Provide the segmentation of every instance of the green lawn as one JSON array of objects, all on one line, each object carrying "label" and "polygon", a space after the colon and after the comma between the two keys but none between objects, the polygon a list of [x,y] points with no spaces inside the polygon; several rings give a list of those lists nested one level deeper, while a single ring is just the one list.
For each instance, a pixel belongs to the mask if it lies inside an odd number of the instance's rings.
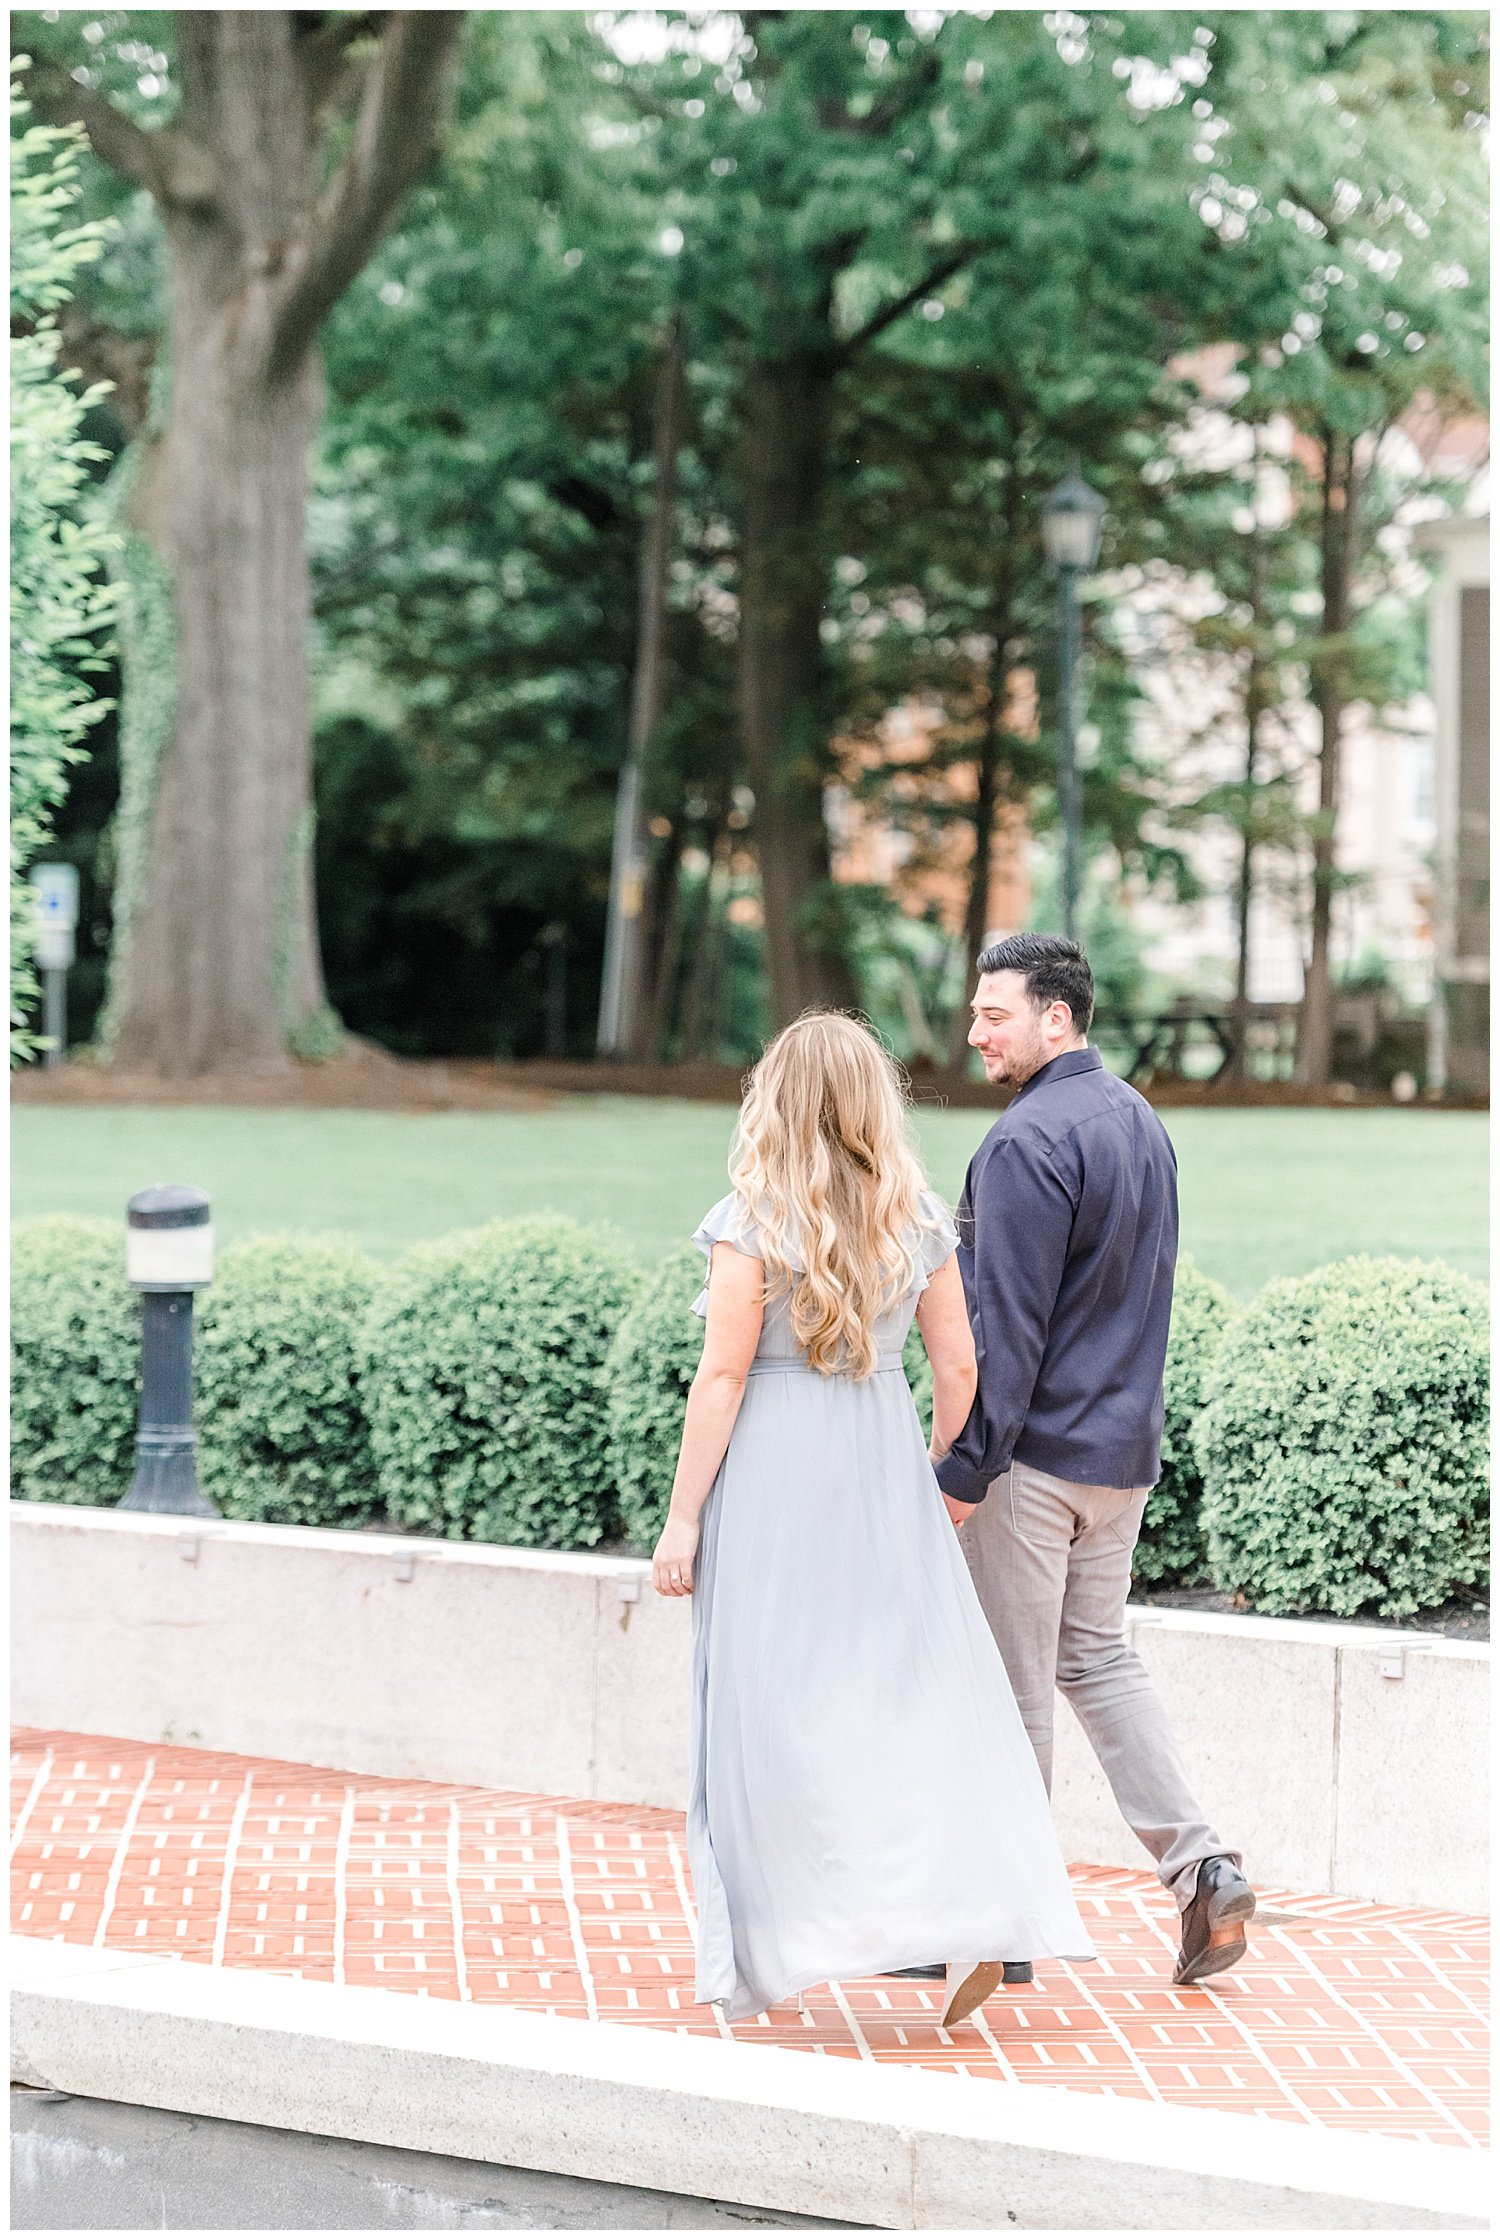
[{"label": "green lawn", "polygon": [[[221,1239],[274,1229],[347,1231],[379,1254],[496,1216],[548,1210],[613,1222],[648,1259],[667,1252],[727,1186],[725,1164],[733,1118],[730,1108],[661,1100],[576,1096],[542,1113],[408,1115],[356,1112],[16,1106],[12,1114],[13,1204],[16,1215],[63,1210],[120,1216],[131,1192],[159,1180],[190,1181],[210,1192]],[[1486,1276],[1486,1121],[1484,1115],[1386,1111],[1166,1111],[1180,1165],[1184,1247],[1241,1297],[1270,1279],[1358,1251],[1442,1258],[1478,1277]],[[979,1110],[922,1115],[918,1131],[934,1184],[952,1201],[988,1120]]]}]

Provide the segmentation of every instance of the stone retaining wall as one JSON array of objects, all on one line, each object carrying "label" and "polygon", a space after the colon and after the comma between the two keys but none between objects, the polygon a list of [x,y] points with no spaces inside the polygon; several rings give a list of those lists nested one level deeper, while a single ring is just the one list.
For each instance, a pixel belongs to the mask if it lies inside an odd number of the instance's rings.
[{"label": "stone retaining wall", "polygon": [[[183,1520],[88,1508],[13,1506],[13,1715],[19,1723],[215,1748],[354,1770],[682,1808],[687,1798],[690,1604],[657,1598],[645,1562],[362,1533]],[[1158,1686],[1206,1810],[1259,1882],[1386,1903],[1486,1911],[1488,1647],[1380,1628],[1131,1608],[1133,1639]],[[1098,1865],[1143,1863],[1070,1714],[1060,1706],[1054,1805],[1065,1854]]]}]

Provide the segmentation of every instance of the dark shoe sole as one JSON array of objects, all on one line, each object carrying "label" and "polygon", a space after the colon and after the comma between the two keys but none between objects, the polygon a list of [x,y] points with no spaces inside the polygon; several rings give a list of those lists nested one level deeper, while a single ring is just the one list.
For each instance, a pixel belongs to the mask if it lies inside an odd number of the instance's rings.
[{"label": "dark shoe sole", "polygon": [[941,2027],[948,2030],[972,2014],[994,1991],[1000,1983],[1003,1971],[1003,1962],[978,1963],[953,1985],[942,2018]]},{"label": "dark shoe sole", "polygon": [[1245,1957],[1247,1942],[1243,1927],[1254,1915],[1256,1904],[1254,1892],[1246,1884],[1215,1896],[1209,1900],[1209,1937],[1206,1946],[1189,1960],[1180,1953],[1173,1975],[1174,1985],[1185,1986],[1236,1966]]},{"label": "dark shoe sole", "polygon": [[1010,1986],[1029,1984],[1034,1981],[1034,1971],[1032,1962],[1012,1962],[1004,1964],[1002,1980],[1005,1985]]},{"label": "dark shoe sole", "polygon": [[945,1964],[930,1964],[879,1972],[882,1980],[905,1980],[946,1981],[947,1971]]}]

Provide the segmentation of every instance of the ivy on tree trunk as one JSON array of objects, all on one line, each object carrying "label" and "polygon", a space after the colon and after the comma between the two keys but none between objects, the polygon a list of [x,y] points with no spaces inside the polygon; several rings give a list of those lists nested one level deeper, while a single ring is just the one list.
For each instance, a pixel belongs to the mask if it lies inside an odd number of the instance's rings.
[{"label": "ivy on tree trunk", "polygon": [[[159,424],[142,435],[123,526],[155,556],[170,586],[177,664],[175,702],[147,795],[137,802],[128,911],[118,923],[108,1012],[114,1062],[175,1074],[278,1068],[292,1055],[328,1055],[340,1032],[324,996],[314,904],[306,641],[310,608],[305,518],[308,458],[323,402],[315,339],[329,311],[369,258],[435,149],[463,17],[448,11],[331,15],[275,10],[192,10],[177,17],[182,103],[172,124],[147,133],[111,102],[58,72],[37,105],[83,125],[98,156],[155,197],[169,252],[168,394]],[[336,138],[346,150],[329,174],[326,150]]]}]

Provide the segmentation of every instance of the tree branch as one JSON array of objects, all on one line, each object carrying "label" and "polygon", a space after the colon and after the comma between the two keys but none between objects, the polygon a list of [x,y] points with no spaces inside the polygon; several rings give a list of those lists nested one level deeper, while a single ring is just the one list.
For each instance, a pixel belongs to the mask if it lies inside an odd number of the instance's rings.
[{"label": "tree branch", "polygon": [[384,11],[366,10],[349,13],[340,12],[327,15],[316,28],[301,35],[294,50],[307,95],[309,112],[315,115],[324,104],[344,94],[352,78],[346,67],[350,48],[361,39],[380,33],[384,20]]},{"label": "tree branch", "polygon": [[839,363],[844,364],[866,345],[897,322],[921,300],[943,284],[979,253],[979,244],[966,241],[957,244],[914,285],[873,314],[864,325],[842,341],[837,352]]},{"label": "tree branch", "polygon": [[285,379],[301,360],[331,308],[373,254],[407,192],[432,159],[447,104],[463,15],[460,11],[392,12],[369,74],[350,152],[323,194],[306,228],[287,245],[269,355],[271,380]]},{"label": "tree branch", "polygon": [[82,126],[96,157],[133,183],[149,190],[160,202],[182,208],[212,206],[217,176],[211,155],[174,126],[146,133],[108,100],[85,87],[57,67],[36,71],[26,89],[37,113],[46,124]]}]

